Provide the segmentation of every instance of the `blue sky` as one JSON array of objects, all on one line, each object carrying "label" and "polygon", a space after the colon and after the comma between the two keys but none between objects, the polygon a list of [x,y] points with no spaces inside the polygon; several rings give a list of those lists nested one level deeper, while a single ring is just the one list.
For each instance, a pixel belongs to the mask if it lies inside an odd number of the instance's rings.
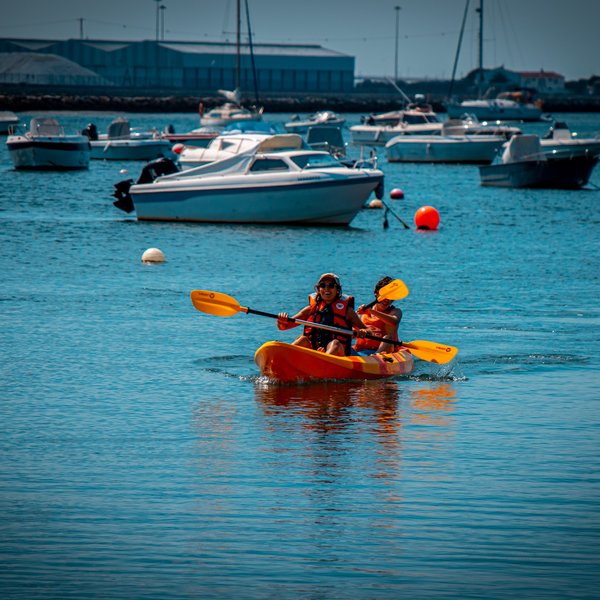
[{"label": "blue sky", "polygon": [[[466,0],[249,0],[254,42],[312,43],[355,56],[357,75],[393,76],[395,68],[396,18],[398,14],[398,76],[402,78],[449,78],[451,74]],[[557,71],[570,80],[600,74],[600,0],[484,0],[484,67],[503,66],[510,69]],[[157,0],[3,0],[0,37],[43,37],[53,39],[79,38],[82,18],[84,37],[100,39],[156,39]],[[235,0],[159,0],[165,7],[159,20],[159,36],[164,24],[165,40],[235,41]],[[461,77],[477,65],[477,35],[478,25],[475,9],[480,0],[471,0],[457,74]]]}]

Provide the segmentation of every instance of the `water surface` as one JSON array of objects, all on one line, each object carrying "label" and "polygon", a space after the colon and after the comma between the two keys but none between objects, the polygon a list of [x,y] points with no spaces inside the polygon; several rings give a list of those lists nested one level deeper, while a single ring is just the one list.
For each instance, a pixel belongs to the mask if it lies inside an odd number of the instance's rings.
[{"label": "water surface", "polygon": [[[480,187],[476,166],[388,164],[381,153],[387,191],[399,187],[406,199],[388,203],[409,224],[420,205],[435,205],[442,217],[438,232],[406,231],[391,214],[384,230],[382,210],[363,210],[349,228],[140,223],[111,206],[112,183],[140,172],[138,163],[92,162],[89,171],[68,173],[13,172],[4,145],[0,149],[1,336],[0,341],[0,586],[4,597],[267,598],[597,598],[600,524],[598,369],[599,315],[599,169],[594,172],[588,191],[510,190]],[[373,284],[385,273],[405,280],[411,294],[399,303],[405,314],[400,332],[404,340],[434,340],[460,347],[456,361],[444,366],[419,361],[412,376],[390,381],[277,386],[261,380],[251,357],[267,339],[292,340],[295,331],[278,332],[272,319],[242,314],[225,319],[198,313],[189,302],[190,289],[214,289],[234,296],[242,305],[273,313],[300,309],[320,272],[338,272],[346,291],[363,303],[371,298]],[[195,115],[129,115],[133,126],[195,128]],[[600,130],[600,116],[568,114],[559,116],[582,134]],[[114,115],[69,113],[63,119],[80,130],[91,120],[103,130]],[[139,258],[148,247],[160,247],[168,259],[164,265],[143,265]],[[542,132],[548,124],[533,124],[527,129]]]}]

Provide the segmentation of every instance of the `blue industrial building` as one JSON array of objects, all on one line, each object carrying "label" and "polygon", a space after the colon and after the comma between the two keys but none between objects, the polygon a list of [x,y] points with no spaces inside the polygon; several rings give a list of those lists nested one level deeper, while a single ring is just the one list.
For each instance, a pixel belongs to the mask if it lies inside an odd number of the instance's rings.
[{"label": "blue industrial building", "polygon": [[[2,38],[0,42],[0,53],[35,53],[52,54],[69,60],[95,73],[116,87],[132,89],[176,90],[201,94],[213,93],[220,89],[235,89],[237,80],[238,51],[235,43],[221,42],[117,41],[83,39],[57,40]],[[254,79],[256,75],[258,91],[272,95],[300,93],[331,94],[350,92],[354,89],[355,57],[314,45],[284,44],[253,44],[253,57],[247,44],[240,44],[239,79],[241,88],[247,96],[254,90]]]}]

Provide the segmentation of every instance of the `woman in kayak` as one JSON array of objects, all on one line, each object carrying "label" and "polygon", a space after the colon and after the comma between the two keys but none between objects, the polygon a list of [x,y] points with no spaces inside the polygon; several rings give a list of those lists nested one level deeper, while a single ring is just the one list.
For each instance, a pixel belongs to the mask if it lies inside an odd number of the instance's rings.
[{"label": "woman in kayak", "polygon": [[[315,287],[315,292],[309,295],[309,304],[299,311],[292,319],[299,319],[345,329],[355,329],[358,336],[363,336],[368,332],[354,308],[354,297],[342,295],[342,287],[338,276],[333,273],[324,273],[319,279]],[[293,344],[322,351],[328,354],[342,356],[351,354],[351,337],[316,327],[305,326],[304,333],[295,340]],[[289,317],[287,313],[283,312],[278,314],[277,326],[281,331],[298,326]]]},{"label": "woman in kayak", "polygon": [[[382,342],[362,337],[356,340],[354,347],[355,351],[361,354],[371,354],[385,352],[393,352],[395,346],[392,342],[398,340],[398,329],[402,316],[402,311],[398,308],[394,307],[391,300],[387,299],[383,299],[375,302],[373,306],[367,305],[361,305],[357,311],[363,323],[368,329],[369,334],[378,337],[390,339],[390,342]],[[376,283],[374,290],[375,299],[379,294],[379,290],[394,280],[390,277],[384,277]]]}]

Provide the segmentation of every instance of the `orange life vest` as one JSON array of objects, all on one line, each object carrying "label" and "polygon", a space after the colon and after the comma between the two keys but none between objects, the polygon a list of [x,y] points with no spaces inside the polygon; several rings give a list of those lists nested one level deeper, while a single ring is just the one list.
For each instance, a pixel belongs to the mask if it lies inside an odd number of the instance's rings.
[{"label": "orange life vest", "polygon": [[[387,324],[378,316],[370,314],[361,314],[361,319],[365,327],[371,330],[372,334],[377,337],[384,337],[387,333],[386,328]],[[353,348],[357,351],[378,349],[381,342],[367,338],[357,338]],[[394,307],[390,306],[388,310],[388,311]]]},{"label": "orange life vest", "polygon": [[[341,328],[348,329],[352,328],[346,317],[347,310],[354,307],[354,298],[351,296],[340,296],[335,301],[328,305],[323,300],[317,301],[317,293],[309,294],[309,304],[312,310],[306,320],[317,323],[321,323]],[[333,339],[337,339],[345,346],[347,356],[350,352],[352,338],[347,336],[315,327],[305,326],[304,333],[310,340],[313,348],[326,347],[329,342]]]}]

